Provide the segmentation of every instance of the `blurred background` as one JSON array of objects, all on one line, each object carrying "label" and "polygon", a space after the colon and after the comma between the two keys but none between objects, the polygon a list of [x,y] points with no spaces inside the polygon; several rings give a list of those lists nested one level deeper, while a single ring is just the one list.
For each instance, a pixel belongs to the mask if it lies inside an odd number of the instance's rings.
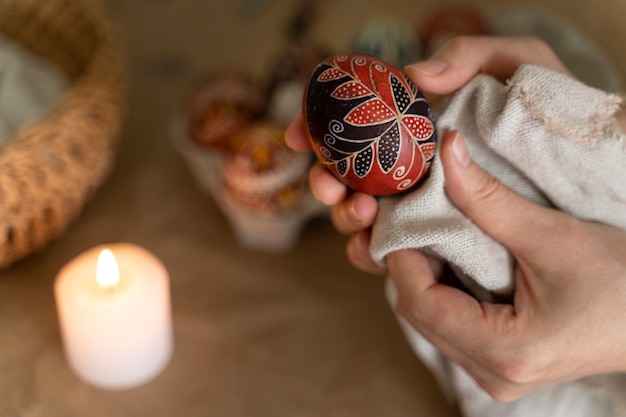
[{"label": "blurred background", "polygon": [[[0,274],[0,415],[25,417],[132,416],[305,416],[459,416],[454,406],[447,402],[433,379],[406,344],[384,296],[384,278],[361,273],[349,265],[344,254],[346,239],[332,228],[325,210],[310,202],[306,209],[296,207],[295,237],[278,250],[269,250],[276,241],[264,241],[267,231],[252,245],[235,232],[238,209],[224,203],[225,190],[216,184],[222,149],[200,147],[184,128],[191,96],[208,74],[244,74],[266,94],[277,63],[294,39],[318,46],[326,52],[345,52],[354,47],[357,35],[372,21],[386,19],[406,25],[421,36],[436,12],[446,5],[469,7],[489,22],[489,30],[533,31],[555,45],[565,61],[576,63],[587,83],[619,93],[626,68],[624,16],[626,3],[618,0],[544,0],[540,2],[403,0],[232,0],[104,0],[103,7],[120,37],[126,73],[126,112],[109,176],[99,184],[69,225],[49,243],[5,267]],[[164,263],[170,274],[175,350],[167,369],[154,380],[136,389],[117,391],[102,390],[83,383],[69,368],[64,357],[52,288],[56,274],[62,266],[89,247],[112,242],[131,242],[146,247]],[[420,43],[418,54],[426,54],[428,47]],[[7,4],[20,2],[0,0],[0,10]]]},{"label": "blurred background", "polygon": [[[239,0],[226,3],[211,2],[154,0],[130,4],[120,1],[109,1],[113,13],[123,25],[130,55],[134,62],[152,66],[167,59],[177,61],[191,76],[212,67],[243,68],[261,78],[284,45],[291,21],[301,6],[301,2],[282,0]],[[435,10],[448,5],[473,7],[485,12],[519,7],[532,10],[538,8],[558,15],[575,25],[602,48],[623,72],[625,59],[620,51],[621,15],[626,7],[620,1],[602,0],[591,6],[589,2],[549,0],[538,2],[515,2],[482,0],[446,2],[425,0],[417,2],[405,0],[377,1],[356,1],[348,0],[337,2],[320,0],[309,1],[314,7],[307,17],[311,19],[306,38],[337,50],[346,49],[363,26],[374,18],[387,17],[405,22],[417,30],[425,26]]]}]

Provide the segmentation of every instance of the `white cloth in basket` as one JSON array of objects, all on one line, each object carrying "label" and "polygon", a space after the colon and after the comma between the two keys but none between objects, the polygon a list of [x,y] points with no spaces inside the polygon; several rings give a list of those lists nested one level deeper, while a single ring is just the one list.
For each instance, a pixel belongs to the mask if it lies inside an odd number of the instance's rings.
[{"label": "white cloth in basket", "polygon": [[[456,94],[438,118],[438,129],[458,129],[465,139],[469,153],[476,162],[508,186],[537,203],[554,206],[579,218],[596,221],[626,230],[626,138],[621,133],[614,118],[621,101],[618,97],[587,86],[565,75],[537,66],[521,66],[506,86],[486,75],[478,76]],[[374,259],[382,263],[389,252],[406,248],[415,248],[439,255],[450,263],[459,276],[478,298],[488,300],[493,293],[509,294],[512,289],[512,258],[506,249],[481,231],[450,202],[444,192],[444,175],[438,154],[432,164],[430,176],[421,188],[401,196],[381,199],[379,214],[373,232],[371,249]],[[410,343],[468,417],[577,416],[609,417],[626,415],[626,378],[622,375],[607,375],[547,388],[511,404],[502,404],[490,398],[456,365],[448,362],[415,331],[401,320],[402,326]],[[390,283],[388,294],[393,302],[395,292]]]},{"label": "white cloth in basket", "polygon": [[68,87],[69,83],[60,70],[51,63],[20,46],[16,42],[0,36],[0,146],[9,140],[20,126],[37,120],[42,113],[54,104]]}]

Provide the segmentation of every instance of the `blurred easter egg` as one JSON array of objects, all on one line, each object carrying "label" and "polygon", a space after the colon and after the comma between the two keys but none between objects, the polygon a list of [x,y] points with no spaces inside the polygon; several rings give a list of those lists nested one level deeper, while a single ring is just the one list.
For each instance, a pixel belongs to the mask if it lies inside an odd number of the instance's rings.
[{"label": "blurred easter egg", "polygon": [[269,71],[269,81],[268,81],[270,93],[275,87],[285,83],[298,82],[306,84],[311,73],[315,68],[321,59],[327,55],[324,48],[318,45],[303,43],[288,43],[272,58]]},{"label": "blurred easter egg", "polygon": [[196,142],[208,148],[224,148],[233,137],[255,120],[262,114],[265,102],[263,93],[255,84],[246,77],[232,74],[213,74],[198,85],[193,90],[188,105],[187,118],[187,125],[188,135]]},{"label": "blurred easter egg", "polygon": [[284,138],[284,131],[263,122],[259,122],[240,132],[226,156],[222,168],[222,179],[224,183],[226,192],[233,201],[259,215],[274,215],[291,211],[297,208],[306,189],[308,170],[311,161],[307,154],[294,152],[285,145]]},{"label": "blurred easter egg", "polygon": [[403,21],[397,21],[394,19],[376,19],[367,23],[357,34],[353,40],[349,49],[353,53],[373,56],[381,59],[398,68],[400,68],[417,61],[423,57],[421,44],[416,33],[410,25]]},{"label": "blurred easter egg", "polygon": [[282,83],[274,89],[273,93],[268,100],[266,115],[267,119],[280,128],[286,129],[300,111],[303,96],[306,85],[295,81]]},{"label": "blurred easter egg", "polygon": [[462,35],[471,36],[488,35],[490,32],[489,24],[487,19],[480,10],[468,5],[449,5],[440,7],[428,16],[421,29],[420,37],[424,44],[424,48],[428,54],[431,54],[441,47],[444,42],[453,37]]},{"label": "blurred easter egg", "polygon": [[397,194],[416,186],[427,174],[436,150],[436,131],[429,104],[415,85],[410,82],[400,70],[377,58],[355,54],[347,54],[327,58],[315,69],[308,84],[304,100],[304,108],[308,137],[318,159],[344,183],[355,190],[378,196]]},{"label": "blurred easter egg", "polygon": [[300,43],[288,43],[274,58],[269,72],[268,93],[266,116],[270,122],[282,128],[286,128],[294,118],[300,110],[304,90],[311,73],[317,65],[326,55],[321,47],[310,44]]}]

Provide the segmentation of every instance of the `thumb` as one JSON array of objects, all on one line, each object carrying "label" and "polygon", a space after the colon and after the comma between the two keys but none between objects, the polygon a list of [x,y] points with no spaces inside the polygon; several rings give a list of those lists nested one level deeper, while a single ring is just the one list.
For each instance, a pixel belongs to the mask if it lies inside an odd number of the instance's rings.
[{"label": "thumb", "polygon": [[547,245],[558,245],[562,237],[559,233],[555,233],[564,217],[556,210],[539,205],[523,197],[503,184],[472,161],[460,133],[452,130],[444,136],[441,146],[441,157],[444,169],[446,192],[454,204],[483,231],[505,246],[516,255],[530,255],[529,251],[536,252]]}]

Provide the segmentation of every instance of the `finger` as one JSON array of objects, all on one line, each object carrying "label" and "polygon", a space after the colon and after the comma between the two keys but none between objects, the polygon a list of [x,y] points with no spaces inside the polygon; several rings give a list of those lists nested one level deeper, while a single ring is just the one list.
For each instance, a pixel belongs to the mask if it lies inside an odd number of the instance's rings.
[{"label": "finger", "polygon": [[[476,370],[481,368],[469,353],[475,349],[468,349],[468,344],[465,336],[459,336],[460,332],[471,328],[475,321],[479,309],[476,301],[459,290],[439,283],[437,279],[443,267],[441,262],[425,255],[418,251],[409,249],[390,253],[387,257],[387,264],[389,271],[389,275],[397,289],[397,296],[395,308],[398,314],[448,358],[466,368]],[[475,313],[467,314],[466,309]]]},{"label": "finger", "polygon": [[371,238],[371,229],[367,229],[353,235],[348,242],[346,249],[347,256],[351,264],[361,271],[378,275],[386,273],[386,268],[375,262],[371,256],[370,248]]},{"label": "finger", "polygon": [[441,262],[426,256],[415,250],[403,250],[389,254],[387,261],[390,276],[397,288],[396,310],[414,328],[448,358],[461,366],[486,390],[500,399],[508,401],[518,398],[525,392],[523,388],[499,375],[491,368],[492,358],[505,355],[508,350],[505,346],[515,338],[517,324],[513,306],[482,303],[460,290],[437,282],[437,272],[441,267]]},{"label": "finger", "polygon": [[311,190],[317,199],[326,205],[333,206],[343,201],[346,197],[348,190],[336,177],[320,164],[316,164],[311,169],[309,173],[309,179]]},{"label": "finger", "polygon": [[415,250],[400,250],[387,255],[387,264],[390,276],[396,286],[398,295],[396,306],[397,312],[410,323],[449,358],[467,368],[472,368],[477,373],[481,367],[480,360],[483,356],[484,347],[495,344],[494,338],[498,336],[487,327],[490,321],[487,317],[490,305],[484,304],[488,310],[483,310],[483,305],[471,296],[454,287],[438,283],[437,274],[442,268],[441,262],[426,256]]},{"label": "finger", "polygon": [[376,218],[378,210],[378,202],[373,196],[363,193],[357,192],[342,202],[334,206],[331,211],[331,219],[336,229],[343,234],[351,234],[362,230],[372,226]]},{"label": "finger", "polygon": [[306,127],[304,117],[301,111],[294,119],[288,127],[285,132],[285,139],[286,143],[289,147],[295,151],[303,152],[312,150],[310,144],[306,135]]},{"label": "finger", "polygon": [[539,39],[530,37],[468,37],[462,36],[450,39],[431,57],[427,60],[410,65],[405,68],[405,73],[417,86],[429,94],[444,95],[456,91],[478,74],[482,73],[490,75],[502,81],[512,76],[519,66],[526,63],[539,65],[565,73],[569,73],[555,54],[545,42]]},{"label": "finger", "polygon": [[511,250],[517,258],[536,259],[555,252],[545,250],[549,246],[558,251],[563,246],[562,232],[569,227],[568,217],[553,209],[538,205],[523,197],[504,185],[472,161],[462,138],[458,132],[450,131],[444,137],[441,144],[441,157],[444,169],[446,193],[457,207],[482,230]]},{"label": "finger", "polygon": [[440,284],[437,279],[442,269],[442,263],[415,250],[401,250],[390,253],[387,257],[387,264],[392,279],[398,289],[398,293],[406,295],[405,304],[397,306],[405,317],[413,317],[420,322],[427,323],[429,328],[439,334],[445,333],[459,325],[464,326],[482,315],[482,310],[479,303],[472,297],[458,289],[447,285]]}]

